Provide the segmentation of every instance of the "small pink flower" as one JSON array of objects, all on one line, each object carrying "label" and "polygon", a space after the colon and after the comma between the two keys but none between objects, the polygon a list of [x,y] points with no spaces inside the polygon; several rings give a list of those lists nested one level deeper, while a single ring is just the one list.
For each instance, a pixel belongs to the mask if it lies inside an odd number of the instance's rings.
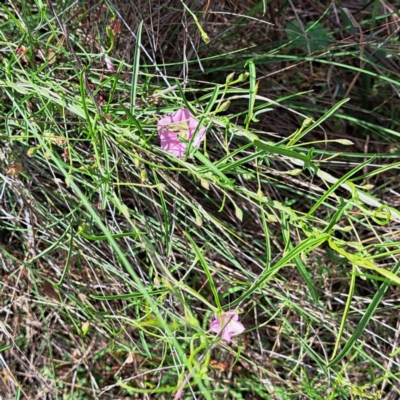
[{"label": "small pink flower", "polygon": [[105,61],[107,68],[111,73],[115,73],[116,71],[115,67],[114,67],[113,63],[109,57],[107,56],[105,56]]},{"label": "small pink flower", "polygon": [[[187,145],[178,138],[181,137],[190,142],[200,122],[192,115],[188,109],[183,108],[176,111],[170,115],[160,119],[158,122],[158,131],[161,143],[161,149],[168,152],[178,158],[183,158],[187,149]],[[192,147],[198,148],[204,139],[206,130],[205,126],[200,126],[192,143]]]},{"label": "small pink flower", "polygon": [[222,332],[221,336],[224,341],[230,342],[233,335],[238,335],[244,332],[245,328],[243,324],[238,321],[239,317],[235,310],[231,309],[226,312],[221,316],[219,317],[215,314],[215,320],[211,322],[210,329],[217,334]]}]

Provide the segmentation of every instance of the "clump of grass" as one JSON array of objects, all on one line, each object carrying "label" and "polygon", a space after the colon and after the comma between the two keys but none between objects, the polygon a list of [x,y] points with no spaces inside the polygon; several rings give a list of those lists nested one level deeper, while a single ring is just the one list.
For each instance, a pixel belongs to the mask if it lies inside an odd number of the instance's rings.
[{"label": "clump of grass", "polygon": [[[277,10],[265,3],[241,3],[240,9],[210,8],[175,1],[154,9],[125,9],[123,4],[104,3],[89,8],[83,4],[49,6],[39,3],[28,9],[23,3],[9,2],[1,10],[2,57],[0,120],[1,127],[0,180],[1,337],[0,358],[3,375],[0,387],[9,398],[180,398],[347,398],[375,398],[397,394],[396,309],[398,260],[397,162],[395,100],[399,87],[397,70],[381,62],[386,53],[397,57],[395,37],[376,28],[383,25],[392,30],[394,11],[380,9],[377,2],[359,12],[342,8],[340,24],[332,22],[335,9],[285,7]],[[181,107],[187,107],[208,130],[204,145],[182,161],[160,150],[156,121]],[[228,344],[208,328],[215,315],[235,308],[247,330]],[[273,27],[261,16],[268,11]],[[158,27],[158,40],[150,31]],[[344,41],[349,31],[355,37]],[[204,33],[212,40],[204,44]]]}]

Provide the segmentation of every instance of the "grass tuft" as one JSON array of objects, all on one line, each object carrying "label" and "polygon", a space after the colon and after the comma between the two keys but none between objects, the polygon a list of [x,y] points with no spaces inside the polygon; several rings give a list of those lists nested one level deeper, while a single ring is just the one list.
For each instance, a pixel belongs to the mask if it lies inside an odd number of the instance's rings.
[{"label": "grass tuft", "polygon": [[[319,4],[312,2],[187,2],[183,1],[126,3],[121,1],[33,3],[10,0],[0,6],[0,317],[0,391],[6,399],[172,398],[203,399],[393,399],[399,397],[397,310],[400,260],[398,171],[400,165],[398,103],[400,84],[398,33],[400,16],[394,4],[381,1]],[[156,122],[184,106],[207,128],[205,143],[181,160],[161,150]],[[211,322],[233,308],[246,330],[228,343],[210,329]]]}]

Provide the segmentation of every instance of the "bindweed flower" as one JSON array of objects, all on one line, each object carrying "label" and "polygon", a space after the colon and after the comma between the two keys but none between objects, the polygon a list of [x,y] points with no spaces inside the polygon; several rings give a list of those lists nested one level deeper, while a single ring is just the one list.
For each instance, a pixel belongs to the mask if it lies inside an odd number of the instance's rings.
[{"label": "bindweed flower", "polygon": [[[187,149],[187,145],[180,140],[180,137],[190,142],[200,122],[193,116],[189,110],[185,108],[181,108],[170,115],[160,119],[158,122],[158,133],[160,137],[161,145],[161,149],[168,152],[178,158],[183,158]],[[205,126],[200,126],[192,143],[192,147],[198,148],[204,139],[206,130]]]},{"label": "bindweed flower", "polygon": [[238,335],[244,332],[245,328],[243,324],[238,321],[239,317],[235,310],[231,309],[224,313],[221,317],[215,316],[216,319],[211,322],[210,329],[217,334],[219,334],[222,332],[221,336],[224,341],[230,342],[233,335]]}]

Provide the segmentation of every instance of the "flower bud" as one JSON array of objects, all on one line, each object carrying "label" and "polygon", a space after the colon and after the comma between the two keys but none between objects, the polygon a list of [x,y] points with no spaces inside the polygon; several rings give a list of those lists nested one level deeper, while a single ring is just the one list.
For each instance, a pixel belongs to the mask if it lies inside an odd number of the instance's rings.
[{"label": "flower bud", "polygon": [[231,102],[229,100],[227,101],[226,101],[220,105],[216,111],[217,113],[220,112],[226,111],[229,107]]},{"label": "flower bud", "polygon": [[226,84],[230,84],[234,79],[234,77],[235,73],[233,72],[227,76],[226,80]]},{"label": "flower bud", "polygon": [[245,72],[241,74],[240,74],[237,81],[239,83],[245,82],[249,76],[249,72]]},{"label": "flower bud", "polygon": [[210,188],[209,183],[207,180],[203,179],[201,179],[200,184],[201,182],[201,186],[207,190],[211,189]]},{"label": "flower bud", "polygon": [[30,157],[34,156],[40,148],[42,146],[38,146],[38,147],[29,148],[27,152],[27,156]]}]

